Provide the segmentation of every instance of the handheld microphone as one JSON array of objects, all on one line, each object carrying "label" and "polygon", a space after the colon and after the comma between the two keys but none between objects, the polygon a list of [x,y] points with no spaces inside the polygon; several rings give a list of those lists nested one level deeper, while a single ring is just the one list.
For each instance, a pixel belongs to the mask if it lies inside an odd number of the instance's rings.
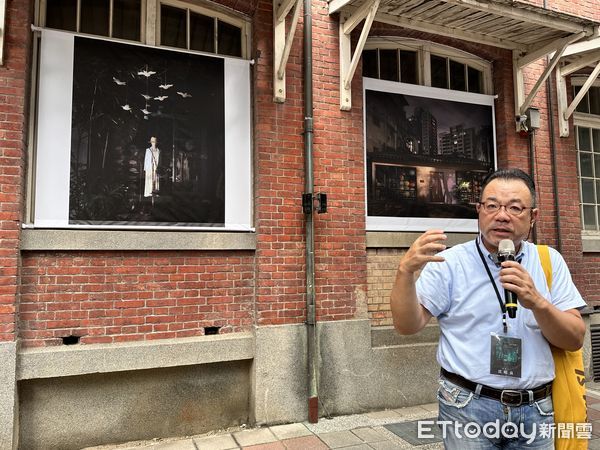
[{"label": "handheld microphone", "polygon": [[[499,262],[508,261],[515,261],[515,247],[513,242],[509,239],[504,239],[499,242],[497,257]],[[505,289],[505,303],[506,309],[510,318],[515,318],[517,310],[517,295],[513,292],[509,290]]]}]

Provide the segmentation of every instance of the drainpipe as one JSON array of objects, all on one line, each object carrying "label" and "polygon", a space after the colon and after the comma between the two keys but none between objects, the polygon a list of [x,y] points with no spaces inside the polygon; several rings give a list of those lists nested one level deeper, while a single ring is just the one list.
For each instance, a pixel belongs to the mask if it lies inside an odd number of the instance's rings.
[{"label": "drainpipe", "polygon": [[[549,133],[551,157],[551,165],[553,185],[553,192],[556,220],[556,234],[557,238],[556,245],[557,250],[562,253],[561,224],[561,220],[560,207],[558,193],[557,166],[557,162],[554,119],[552,107],[552,97],[553,87],[549,76],[546,81],[547,96],[547,105],[549,128]],[[543,7],[547,10],[547,0],[543,0]],[[546,55],[546,64],[550,65],[550,57]],[[559,109],[558,114],[562,113]]]},{"label": "drainpipe", "polygon": [[304,0],[304,31],[303,35],[304,59],[304,103],[305,107],[304,130],[305,172],[305,187],[303,199],[303,204],[309,203],[309,207],[304,208],[305,217],[306,251],[306,291],[307,313],[307,348],[308,370],[307,378],[308,390],[308,418],[310,423],[318,423],[318,380],[319,364],[318,337],[316,331],[315,285],[314,252],[314,218],[313,195],[314,186],[313,173],[313,105],[312,64],[312,11],[311,0]]}]

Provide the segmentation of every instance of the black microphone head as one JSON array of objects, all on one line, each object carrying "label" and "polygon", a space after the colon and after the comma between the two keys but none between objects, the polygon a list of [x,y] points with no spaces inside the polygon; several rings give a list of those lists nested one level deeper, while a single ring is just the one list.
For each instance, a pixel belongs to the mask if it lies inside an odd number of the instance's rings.
[{"label": "black microphone head", "polygon": [[499,242],[498,251],[498,255],[507,256],[511,255],[514,256],[515,254],[515,247],[513,241],[509,239],[504,239]]}]

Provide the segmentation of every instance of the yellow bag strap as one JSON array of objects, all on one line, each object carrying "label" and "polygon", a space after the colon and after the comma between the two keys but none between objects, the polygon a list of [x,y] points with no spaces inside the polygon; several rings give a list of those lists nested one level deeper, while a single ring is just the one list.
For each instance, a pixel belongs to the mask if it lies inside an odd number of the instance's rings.
[{"label": "yellow bag strap", "polygon": [[549,291],[552,287],[552,268],[549,249],[547,245],[536,245],[539,255],[541,263],[546,279]]}]

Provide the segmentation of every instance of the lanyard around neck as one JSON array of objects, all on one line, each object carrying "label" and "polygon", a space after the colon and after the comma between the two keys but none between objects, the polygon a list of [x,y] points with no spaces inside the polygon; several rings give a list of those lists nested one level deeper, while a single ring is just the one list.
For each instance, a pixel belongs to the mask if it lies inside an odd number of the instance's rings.
[{"label": "lanyard around neck", "polygon": [[501,298],[500,293],[492,275],[488,265],[482,252],[479,245],[479,237],[476,240],[476,245],[479,255],[493,287],[497,297],[502,313],[502,321],[504,333],[506,334],[508,329],[506,319],[506,308]]}]

